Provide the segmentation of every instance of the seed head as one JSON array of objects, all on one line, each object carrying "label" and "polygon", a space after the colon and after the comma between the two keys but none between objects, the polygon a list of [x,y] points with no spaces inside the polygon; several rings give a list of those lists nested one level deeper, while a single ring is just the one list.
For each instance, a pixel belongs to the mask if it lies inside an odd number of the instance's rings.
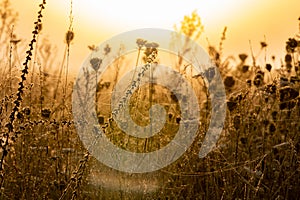
[{"label": "seed head", "polygon": [[266,64],[266,69],[270,72],[272,68],[272,65],[270,64]]},{"label": "seed head", "polygon": [[110,53],[111,49],[111,47],[107,44],[104,49],[104,55],[106,55]]},{"label": "seed head", "polygon": [[242,62],[244,62],[248,56],[247,54],[239,54],[239,57]]},{"label": "seed head", "polygon": [[230,88],[234,86],[235,82],[234,78],[231,76],[227,76],[224,81],[224,85],[228,88]]},{"label": "seed head", "polygon": [[71,42],[74,38],[74,32],[70,30],[68,31],[67,32],[65,38],[67,44],[70,45]]},{"label": "seed head", "polygon": [[90,61],[90,63],[92,67],[95,71],[98,71],[102,63],[102,59],[98,58],[92,58]]}]

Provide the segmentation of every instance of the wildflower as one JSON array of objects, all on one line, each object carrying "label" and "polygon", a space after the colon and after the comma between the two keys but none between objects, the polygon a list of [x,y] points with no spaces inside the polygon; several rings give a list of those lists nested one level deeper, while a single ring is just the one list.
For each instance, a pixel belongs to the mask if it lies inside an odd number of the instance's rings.
[{"label": "wildflower", "polygon": [[102,63],[102,59],[96,58],[92,58],[90,61],[90,63],[92,67],[95,71],[98,71]]},{"label": "wildflower", "polygon": [[270,64],[266,64],[266,69],[270,72],[272,68],[272,65]]},{"label": "wildflower", "polygon": [[245,61],[248,56],[247,54],[239,54],[239,57],[242,62],[246,62]]},{"label": "wildflower", "polygon": [[231,76],[227,76],[224,81],[224,85],[228,88],[230,88],[234,86],[235,82],[234,78]]},{"label": "wildflower", "polygon": [[190,16],[184,16],[184,18],[182,22],[181,23],[181,27],[180,29],[182,33],[189,37],[194,37],[192,38],[196,39],[200,36],[203,31],[204,27],[203,26],[200,18],[196,11],[193,11],[192,15]]}]

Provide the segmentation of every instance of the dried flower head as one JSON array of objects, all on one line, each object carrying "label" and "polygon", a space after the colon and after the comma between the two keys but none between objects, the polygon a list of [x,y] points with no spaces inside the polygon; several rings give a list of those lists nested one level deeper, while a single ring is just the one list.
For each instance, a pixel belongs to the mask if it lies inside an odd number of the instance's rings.
[{"label": "dried flower head", "polygon": [[245,61],[248,56],[247,54],[239,54],[239,57],[242,62],[246,62]]},{"label": "dried flower head", "polygon": [[154,55],[158,53],[157,49],[159,46],[160,45],[154,42],[150,42],[152,43],[147,43],[145,44],[146,50],[145,48],[143,60],[146,62],[147,62],[148,58],[152,55]]},{"label": "dried flower head", "polygon": [[102,59],[98,58],[92,58],[90,61],[90,63],[92,67],[95,71],[98,71],[102,63]]},{"label": "dried flower head", "polygon": [[230,88],[234,86],[235,82],[234,78],[231,76],[226,76],[225,81],[224,79],[224,83],[225,87]]},{"label": "dried flower head", "polygon": [[270,72],[272,68],[272,65],[268,63],[267,65],[266,63],[266,69]]},{"label": "dried flower head", "polygon": [[292,56],[290,54],[286,54],[285,57],[285,62],[287,63],[291,63],[292,61]]},{"label": "dried flower head", "polygon": [[289,38],[287,42],[286,43],[286,48],[287,52],[294,52],[296,47],[298,46],[298,44],[297,40],[296,40],[293,38]]},{"label": "dried flower head", "polygon": [[139,49],[141,49],[147,42],[148,41],[140,38],[139,37],[136,41],[136,43]]},{"label": "dried flower head", "polygon": [[66,34],[65,39],[67,44],[70,45],[71,42],[74,38],[74,32],[70,30],[68,30]]},{"label": "dried flower head", "polygon": [[260,42],[261,46],[262,49],[266,47],[267,47],[267,43],[265,42]]},{"label": "dried flower head", "polygon": [[111,49],[111,47],[107,44],[104,49],[104,55],[108,55],[110,53]]},{"label": "dried flower head", "polygon": [[263,72],[259,70],[260,71],[256,72],[256,74],[254,78],[253,83],[256,87],[258,87],[262,85],[263,85],[264,79],[264,72]]}]

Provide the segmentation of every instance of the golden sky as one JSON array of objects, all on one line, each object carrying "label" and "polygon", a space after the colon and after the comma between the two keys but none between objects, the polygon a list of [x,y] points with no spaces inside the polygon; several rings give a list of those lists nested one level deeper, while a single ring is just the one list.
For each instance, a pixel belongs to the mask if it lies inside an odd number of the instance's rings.
[{"label": "golden sky", "polygon": [[[258,52],[260,48],[260,42],[266,40],[268,45],[267,54],[270,58],[274,53],[278,58],[284,56],[284,51],[285,43],[288,37],[292,37],[299,31],[298,22],[300,15],[300,0],[172,0],[153,0],[149,1],[139,0],[73,0],[73,9],[75,38],[72,44],[70,62],[75,73],[79,69],[82,63],[89,52],[87,45],[95,44],[96,45],[117,34],[127,31],[139,28],[158,28],[173,29],[174,23],[179,25],[184,15],[189,15],[195,9],[200,16],[204,26],[205,32],[201,35],[200,44],[206,49],[207,43],[206,37],[213,44],[217,46],[224,27],[228,27],[227,35],[224,44],[224,51],[225,55],[244,53],[250,53],[249,39],[253,45],[254,52]],[[64,49],[64,37],[69,25],[70,0],[48,0],[44,16],[44,24],[41,37],[47,38],[60,49]],[[15,25],[16,33],[21,39],[29,41],[31,37],[31,32],[40,1],[36,0],[12,0],[12,5],[19,14],[17,24]]]}]

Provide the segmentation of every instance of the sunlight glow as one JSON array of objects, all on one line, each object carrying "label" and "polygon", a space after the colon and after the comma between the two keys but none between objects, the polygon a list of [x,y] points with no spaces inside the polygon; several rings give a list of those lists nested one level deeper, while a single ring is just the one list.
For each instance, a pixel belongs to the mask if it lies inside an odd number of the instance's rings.
[{"label": "sunlight glow", "polygon": [[223,19],[243,4],[243,1],[227,0],[201,0],[197,1],[193,0],[179,1],[162,0],[142,1],[131,0],[123,1],[112,0],[103,2],[105,1],[92,0],[90,1],[74,0],[74,4],[78,8],[80,8],[78,13],[88,21],[100,21],[117,26],[131,28],[152,27],[171,28],[176,23],[180,22],[183,16],[191,13],[192,11],[197,10],[202,19],[208,23],[214,20]]}]

